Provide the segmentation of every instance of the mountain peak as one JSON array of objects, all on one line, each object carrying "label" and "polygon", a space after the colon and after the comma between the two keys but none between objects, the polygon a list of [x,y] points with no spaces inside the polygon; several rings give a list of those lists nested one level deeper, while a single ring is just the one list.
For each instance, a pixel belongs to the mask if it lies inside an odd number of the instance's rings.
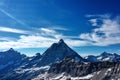
[{"label": "mountain peak", "polygon": [[43,53],[41,61],[37,64],[40,66],[42,66],[49,65],[54,62],[59,61],[65,58],[65,57],[72,56],[74,59],[75,57],[75,60],[79,61],[77,60],[83,61],[83,58],[73,50],[65,43],[63,39],[61,39],[57,42],[59,43],[54,43]]},{"label": "mountain peak", "polygon": [[64,40],[62,39],[60,39],[58,43],[64,43]]},{"label": "mountain peak", "polygon": [[100,55],[105,56],[110,55],[110,53],[104,52]]},{"label": "mountain peak", "polygon": [[11,48],[7,51],[16,51],[12,48]]},{"label": "mountain peak", "polygon": [[39,57],[43,57],[42,56],[40,53],[36,53],[35,56]]},{"label": "mountain peak", "polygon": [[21,54],[12,48],[8,49],[10,50],[4,51],[6,52],[10,54],[10,53],[15,54]]}]

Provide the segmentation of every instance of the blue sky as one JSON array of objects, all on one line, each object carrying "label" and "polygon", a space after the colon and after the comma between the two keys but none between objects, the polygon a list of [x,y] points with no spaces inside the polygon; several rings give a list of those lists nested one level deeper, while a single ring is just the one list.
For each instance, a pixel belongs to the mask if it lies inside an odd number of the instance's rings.
[{"label": "blue sky", "polygon": [[88,0],[1,0],[0,3],[0,49],[1,51],[6,50],[12,47],[21,52],[28,55],[33,55],[37,52],[43,53],[52,43],[56,42],[60,39],[63,38],[66,43],[77,52],[81,55],[95,54],[96,55],[101,53],[105,51],[113,53],[120,53],[120,11],[119,7],[120,1],[118,0]]}]

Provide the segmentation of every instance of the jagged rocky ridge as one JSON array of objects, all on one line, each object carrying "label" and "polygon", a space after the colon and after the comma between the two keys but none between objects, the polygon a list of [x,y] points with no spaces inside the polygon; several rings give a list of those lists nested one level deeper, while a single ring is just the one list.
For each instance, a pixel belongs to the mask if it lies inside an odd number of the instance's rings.
[{"label": "jagged rocky ridge", "polygon": [[64,39],[60,39],[58,43],[54,43],[50,46],[52,47],[50,47],[44,52],[42,56],[44,56],[40,59],[42,60],[36,65],[38,66],[42,66],[49,65],[57,61],[63,60],[65,57],[70,56],[71,56],[77,60],[83,62],[84,60],[84,59],[69,47],[68,46],[63,40]]},{"label": "jagged rocky ridge", "polygon": [[[22,55],[18,52],[11,48],[10,50],[6,51],[9,56],[12,56],[12,59],[9,59],[8,63],[9,62],[10,62],[14,60],[14,58],[16,62],[13,63],[3,67],[4,68],[0,70],[0,80],[29,80],[42,73],[48,69],[49,67],[50,66],[42,67],[36,67],[36,65],[41,59],[42,55],[39,54],[41,53],[36,53],[36,55],[31,57],[28,57],[24,55],[24,56]],[[1,55],[5,54],[4,53],[3,51],[2,54],[0,54]],[[10,54],[16,54],[15,56]],[[20,57],[22,58],[19,59],[19,57]],[[5,60],[5,58],[2,59]],[[18,58],[18,61],[17,59]]]},{"label": "jagged rocky ridge", "polygon": [[[108,61],[102,62],[95,62],[87,63],[75,62],[74,59],[69,57],[70,58],[66,58],[62,61],[61,62],[52,64],[48,72],[50,74],[46,77],[54,78],[53,77],[49,77],[54,74],[55,75],[65,73],[64,76],[63,76],[62,75],[60,79],[58,76],[58,80],[62,80],[62,77],[63,77],[66,75],[66,76],[69,75],[72,77],[80,77],[88,75],[94,73],[93,76],[88,79],[89,80],[119,80],[120,78],[120,62],[106,62]],[[81,80],[83,79],[79,78],[77,78]]]},{"label": "jagged rocky ridge", "polygon": [[[8,70],[7,74],[5,74],[3,73],[0,78],[2,80],[8,80],[6,79],[13,80],[11,79],[22,80],[20,79],[24,80],[27,80],[33,78],[42,73],[46,71],[49,67],[42,67],[45,66],[50,66],[52,63],[60,61],[64,59],[65,57],[70,56],[72,57],[77,61],[83,62],[84,60],[83,58],[70,48],[67,45],[61,38],[58,43],[53,43],[50,48],[47,49],[43,54],[44,55],[39,55],[41,54],[37,53],[36,56],[30,57],[25,57],[25,58],[20,60],[20,65],[11,70],[10,73]],[[13,50],[10,52],[13,53]],[[18,57],[17,55],[16,57]]]},{"label": "jagged rocky ridge", "polygon": [[111,54],[106,52],[103,52],[103,53],[97,56],[91,55],[89,55],[83,58],[85,59],[89,62],[101,62],[105,61],[114,62],[119,62],[120,60],[120,55],[119,55],[115,53]]},{"label": "jagged rocky ridge", "polygon": [[[17,67],[19,67],[23,62],[24,64],[24,60],[26,59],[26,56],[22,54],[21,54],[13,49],[14,48],[10,48],[10,49],[4,52],[0,52],[0,74],[1,74],[6,73],[11,71]],[[2,75],[0,75],[0,76],[1,76]]]},{"label": "jagged rocky ridge", "polygon": [[[84,58],[83,58],[74,51],[61,39],[60,39],[58,43],[53,43],[42,55],[39,53],[32,57],[28,57],[22,54],[21,54],[13,49],[12,48],[7,51],[3,52],[0,52],[0,59],[2,59],[1,63],[0,61],[0,67],[2,64],[2,67],[0,71],[0,80],[32,80],[30,79],[37,80],[41,80],[39,79],[43,77],[38,77],[42,75],[46,78],[47,77],[48,77],[52,78],[54,74],[56,76],[62,73],[65,73],[65,75],[60,78],[62,79],[60,80],[66,80],[62,78],[63,77],[67,75],[71,76],[72,77],[79,77],[84,76],[95,73],[93,77],[90,78],[93,80],[98,80],[97,78],[101,77],[102,76],[102,78],[100,78],[100,80],[109,78],[108,79],[108,80],[113,78],[114,79],[118,79],[118,77],[116,75],[120,76],[119,73],[120,73],[119,68],[120,55],[116,54],[112,54],[105,52],[97,56],[91,55]],[[110,74],[104,73],[108,71],[108,69]],[[96,73],[100,71],[102,73],[98,74]],[[49,75],[44,75],[46,73]],[[109,70],[110,68],[111,70],[111,71]],[[12,64],[11,62],[12,60]],[[6,65],[7,63],[7,67]]]}]

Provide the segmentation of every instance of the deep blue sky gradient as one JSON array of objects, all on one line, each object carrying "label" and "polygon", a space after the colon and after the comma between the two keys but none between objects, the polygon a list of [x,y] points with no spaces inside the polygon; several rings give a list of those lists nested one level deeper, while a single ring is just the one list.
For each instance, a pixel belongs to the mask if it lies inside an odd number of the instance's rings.
[{"label": "deep blue sky gradient", "polygon": [[[65,28],[69,29],[69,31],[61,31],[64,35],[73,36],[77,36],[82,33],[92,32],[90,31],[95,27],[91,27],[91,26],[86,17],[86,15],[103,14],[111,14],[112,16],[112,17],[120,15],[120,1],[118,0],[1,0],[0,3],[0,9],[2,9],[4,10],[16,18],[19,21],[17,21],[6,15],[2,12],[0,12],[0,26],[5,26],[7,27],[20,29],[27,30],[31,30],[34,28],[48,27],[53,25],[57,25],[62,26]],[[75,49],[78,53],[83,54],[81,53],[92,54],[96,54],[100,53],[104,51],[113,52],[118,52],[119,54],[120,48],[120,44],[116,44],[116,45],[102,47],[96,46],[90,46],[76,47],[72,48]],[[35,49],[17,49],[23,53],[25,53],[30,54],[28,55],[34,54],[37,52],[45,52],[43,51],[47,49],[45,48],[39,48]],[[17,39],[22,34],[17,34],[6,32],[0,32],[0,37],[4,36],[5,37],[12,37]],[[30,52],[27,52],[28,51]]]}]

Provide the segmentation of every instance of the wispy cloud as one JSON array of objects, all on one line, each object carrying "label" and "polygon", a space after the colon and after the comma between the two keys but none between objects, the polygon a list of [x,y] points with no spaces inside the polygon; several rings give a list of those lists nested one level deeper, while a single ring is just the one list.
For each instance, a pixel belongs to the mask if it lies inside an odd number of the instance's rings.
[{"label": "wispy cloud", "polygon": [[6,15],[17,22],[18,23],[24,26],[28,27],[29,26],[22,21],[18,19],[6,11],[2,9],[0,9],[0,12],[4,13]]},{"label": "wispy cloud", "polygon": [[88,43],[85,41],[76,40],[72,40],[69,36],[64,36],[64,35],[60,33],[55,30],[53,30],[46,28],[40,28],[39,31],[39,33],[32,34],[26,35],[22,35],[18,38],[20,39],[15,40],[5,41],[0,42],[0,46],[3,46],[1,47],[0,47],[1,49],[12,48],[10,47],[17,48],[42,48],[49,47],[52,43],[56,42],[60,39],[63,38],[68,45],[72,47],[76,46],[85,45]]},{"label": "wispy cloud", "polygon": [[70,29],[59,26],[55,25],[57,26],[53,26],[49,27],[49,29],[58,30],[68,31]]},{"label": "wispy cloud", "polygon": [[[44,28],[38,28],[37,30],[33,31],[35,30],[32,31],[37,33],[30,33],[27,35],[23,35],[26,34],[26,31],[22,30],[8,28],[2,27],[0,27],[0,31],[3,31],[17,33],[21,33],[23,34],[18,37],[20,38],[16,40],[12,40],[4,41],[0,42],[0,46],[3,46],[1,47],[0,48],[0,49],[4,49],[13,47],[14,48],[42,48],[49,47],[52,43],[56,42],[61,38],[63,38],[68,45],[72,47],[81,46],[108,46],[114,44],[120,44],[120,24],[119,20],[120,20],[118,17],[113,18],[102,16],[102,17],[100,16],[96,18],[95,17],[94,15],[95,20],[96,19],[97,19],[101,20],[101,24],[99,25],[96,20],[95,22],[94,22],[96,26],[97,27],[93,27],[93,30],[92,28],[91,32],[83,33],[78,36],[66,36],[66,35],[59,32],[58,30],[54,29],[47,27],[49,28],[42,27]],[[90,24],[93,26],[95,26],[91,24],[93,23]],[[93,19],[92,16],[91,19]],[[91,22],[90,20],[89,21]]]},{"label": "wispy cloud", "polygon": [[40,28],[41,33],[39,33],[43,36],[52,37],[58,39],[63,38],[63,35],[60,33],[59,33],[55,30],[47,28]]},{"label": "wispy cloud", "polygon": [[[120,21],[119,23],[120,18],[119,17],[111,18],[110,18],[109,14],[108,16],[106,15],[102,15],[98,16],[98,14],[96,19],[100,20],[101,22],[101,26],[100,24],[99,26],[97,21],[93,21],[93,19],[91,19],[92,21],[92,27],[94,23],[97,27],[93,29],[91,33],[86,33],[80,34],[80,38],[84,40],[85,41],[91,42],[91,45],[102,46],[106,46],[114,44],[120,44]],[[91,18],[94,16],[90,16]]]},{"label": "wispy cloud", "polygon": [[24,34],[30,34],[30,32],[28,31],[23,30],[19,29],[12,28],[6,27],[0,27],[0,31],[5,32],[15,33]]},{"label": "wispy cloud", "polygon": [[12,48],[10,47],[17,48],[44,48],[49,46],[54,42],[56,42],[56,39],[46,37],[38,35],[28,35],[30,36],[21,35],[19,39],[15,41],[8,41],[0,42],[0,46],[2,46],[1,49]]},{"label": "wispy cloud", "polygon": [[98,24],[96,23],[98,23],[97,19],[93,18],[95,19],[90,19],[89,21],[91,22],[92,26],[97,26]]},{"label": "wispy cloud", "polygon": [[17,40],[15,38],[7,37],[0,37],[0,41],[10,41]]}]

